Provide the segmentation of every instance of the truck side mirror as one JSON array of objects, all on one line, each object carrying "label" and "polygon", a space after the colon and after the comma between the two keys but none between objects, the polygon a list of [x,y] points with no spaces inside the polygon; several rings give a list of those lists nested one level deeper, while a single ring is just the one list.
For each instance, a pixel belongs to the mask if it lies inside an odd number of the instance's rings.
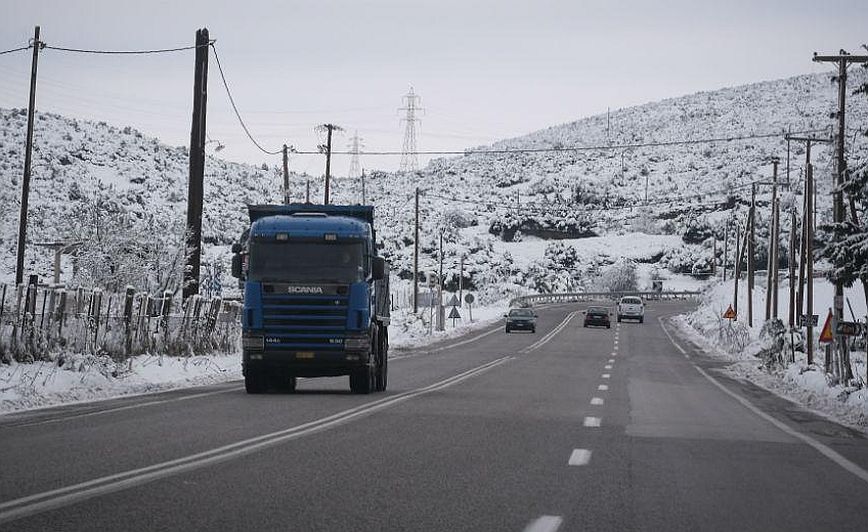
[{"label": "truck side mirror", "polygon": [[380,257],[374,257],[372,264],[372,276],[374,280],[381,280],[385,278],[386,272],[386,262],[384,258]]},{"label": "truck side mirror", "polygon": [[242,245],[239,243],[233,243],[231,247],[232,254],[236,254],[241,253],[242,249]]},{"label": "truck side mirror", "polygon": [[[243,274],[242,270],[243,266],[243,258],[242,254],[236,252],[232,257],[232,276],[238,279],[242,279]],[[233,247],[235,246],[240,244],[234,244]]]}]

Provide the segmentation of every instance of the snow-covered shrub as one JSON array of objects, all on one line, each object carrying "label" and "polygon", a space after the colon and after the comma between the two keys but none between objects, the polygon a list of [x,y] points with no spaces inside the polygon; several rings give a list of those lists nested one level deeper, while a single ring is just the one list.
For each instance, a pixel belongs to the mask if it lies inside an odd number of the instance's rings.
[{"label": "snow-covered shrub", "polygon": [[636,264],[632,260],[621,258],[614,264],[603,269],[595,284],[602,291],[621,292],[630,291],[636,291],[638,287],[637,272]]}]

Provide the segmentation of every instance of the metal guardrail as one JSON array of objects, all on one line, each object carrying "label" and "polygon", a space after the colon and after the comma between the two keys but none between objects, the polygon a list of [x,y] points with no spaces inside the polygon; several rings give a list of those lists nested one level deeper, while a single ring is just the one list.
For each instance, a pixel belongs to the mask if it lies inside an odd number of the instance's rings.
[{"label": "metal guardrail", "polygon": [[530,305],[540,303],[565,303],[604,300],[616,301],[625,296],[637,296],[647,300],[670,300],[691,299],[701,296],[701,291],[636,291],[614,292],[589,292],[567,293],[538,294],[515,297],[510,302],[510,306]]}]

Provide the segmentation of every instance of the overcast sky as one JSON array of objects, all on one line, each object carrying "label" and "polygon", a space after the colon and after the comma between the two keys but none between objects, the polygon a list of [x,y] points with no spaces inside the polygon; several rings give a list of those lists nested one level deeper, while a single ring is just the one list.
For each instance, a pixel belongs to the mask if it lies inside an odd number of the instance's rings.
[{"label": "overcast sky", "polygon": [[[620,108],[699,91],[828,70],[811,62],[812,52],[862,51],[859,45],[868,42],[868,1],[729,1],[437,0],[247,0],[241,1],[3,0],[0,49],[18,48],[33,36],[34,25],[41,25],[43,41],[50,45],[94,49],[148,49],[193,45],[196,28],[208,27],[238,105],[254,136],[268,149],[278,149],[284,143],[312,151],[319,141],[313,126],[328,121],[348,130],[336,138],[335,149],[344,149],[357,129],[368,151],[401,150],[404,132],[398,109],[409,86],[413,85],[425,110],[418,133],[418,150],[459,150]],[[37,109],[135,127],[172,145],[188,145],[192,102],[193,51],[149,56],[93,56],[45,50],[40,55]],[[243,162],[279,164],[281,158],[262,154],[246,139],[231,110],[212,55],[209,74],[208,131],[211,138],[225,145],[219,156]],[[27,107],[30,64],[29,51],[0,56],[0,108]],[[323,173],[322,156],[298,156],[292,157],[292,170]],[[400,157],[362,157],[363,168],[396,169]],[[346,174],[350,157],[335,158],[336,175]]]}]

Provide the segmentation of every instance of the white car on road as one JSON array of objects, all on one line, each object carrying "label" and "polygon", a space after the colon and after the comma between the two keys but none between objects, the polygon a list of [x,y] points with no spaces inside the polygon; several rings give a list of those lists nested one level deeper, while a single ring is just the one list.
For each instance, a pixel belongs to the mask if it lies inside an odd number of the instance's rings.
[{"label": "white car on road", "polygon": [[635,319],[639,321],[639,323],[643,323],[644,319],[644,304],[641,298],[634,296],[624,296],[619,301],[617,309],[617,321],[620,322],[624,319]]}]

